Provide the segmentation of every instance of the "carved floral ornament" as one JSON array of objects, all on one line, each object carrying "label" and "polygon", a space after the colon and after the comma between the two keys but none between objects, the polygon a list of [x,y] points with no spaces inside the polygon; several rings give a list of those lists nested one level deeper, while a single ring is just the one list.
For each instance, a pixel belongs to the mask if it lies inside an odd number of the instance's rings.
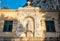
[{"label": "carved floral ornament", "polygon": [[[19,28],[16,28],[16,34],[18,36],[21,36],[22,34],[18,32],[25,32],[23,33],[25,33],[25,37],[26,35],[28,38],[27,33],[31,33],[33,37],[34,35],[34,29],[32,29],[36,27],[35,26],[34,18],[30,16],[28,16],[24,18],[24,22],[27,24],[23,24],[26,25],[25,28],[23,27],[22,26],[20,23],[20,22],[19,20],[17,27]],[[26,23],[26,22],[27,22],[28,23]],[[31,28],[31,26],[32,26],[32,27]],[[29,29],[29,27],[30,27],[30,28]],[[25,31],[23,31],[23,30],[24,30]],[[18,35],[17,34],[18,33]]]}]

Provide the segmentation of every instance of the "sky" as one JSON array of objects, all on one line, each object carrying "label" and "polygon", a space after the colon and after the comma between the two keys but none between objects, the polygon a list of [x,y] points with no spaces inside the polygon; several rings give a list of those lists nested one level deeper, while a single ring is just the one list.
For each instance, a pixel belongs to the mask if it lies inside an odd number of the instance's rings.
[{"label": "sky", "polygon": [[24,6],[26,4],[27,0],[1,0],[1,4],[0,5],[2,9],[5,5],[6,6],[10,9],[18,9],[20,7]]}]

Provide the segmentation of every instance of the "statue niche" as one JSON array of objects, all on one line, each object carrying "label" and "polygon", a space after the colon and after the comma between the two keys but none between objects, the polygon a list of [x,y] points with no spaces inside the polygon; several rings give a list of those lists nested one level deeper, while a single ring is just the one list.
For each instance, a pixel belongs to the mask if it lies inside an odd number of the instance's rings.
[{"label": "statue niche", "polygon": [[33,17],[29,16],[24,18],[24,22],[26,22],[25,27],[26,32],[24,33],[26,33],[26,37],[33,37],[34,36],[35,26],[35,22]]}]

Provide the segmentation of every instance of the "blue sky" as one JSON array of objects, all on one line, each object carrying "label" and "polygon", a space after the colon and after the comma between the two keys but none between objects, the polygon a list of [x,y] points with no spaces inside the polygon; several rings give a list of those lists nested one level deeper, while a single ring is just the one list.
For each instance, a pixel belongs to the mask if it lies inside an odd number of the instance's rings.
[{"label": "blue sky", "polygon": [[6,6],[10,9],[16,9],[20,7],[24,6],[27,1],[28,0],[1,0],[1,7],[4,8],[2,7]]}]

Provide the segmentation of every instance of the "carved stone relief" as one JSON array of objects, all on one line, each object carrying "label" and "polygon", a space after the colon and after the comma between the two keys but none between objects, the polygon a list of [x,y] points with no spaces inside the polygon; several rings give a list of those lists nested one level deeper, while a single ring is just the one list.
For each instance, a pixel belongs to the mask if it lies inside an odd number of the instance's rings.
[{"label": "carved stone relief", "polygon": [[[43,31],[44,31],[42,26],[41,25],[41,21],[40,23],[41,19],[41,15],[40,17],[41,13],[40,14],[39,9],[32,7],[29,6],[29,7],[24,8],[26,7],[17,9],[19,10],[18,13],[18,19],[19,23],[21,23],[24,29],[25,30],[21,32],[17,32],[21,34],[20,35],[19,37],[39,37],[43,38],[43,35],[45,35]],[[17,28],[19,28],[18,26]],[[22,28],[22,30],[23,30],[23,29]],[[16,31],[17,31],[17,30],[16,29]]]}]

